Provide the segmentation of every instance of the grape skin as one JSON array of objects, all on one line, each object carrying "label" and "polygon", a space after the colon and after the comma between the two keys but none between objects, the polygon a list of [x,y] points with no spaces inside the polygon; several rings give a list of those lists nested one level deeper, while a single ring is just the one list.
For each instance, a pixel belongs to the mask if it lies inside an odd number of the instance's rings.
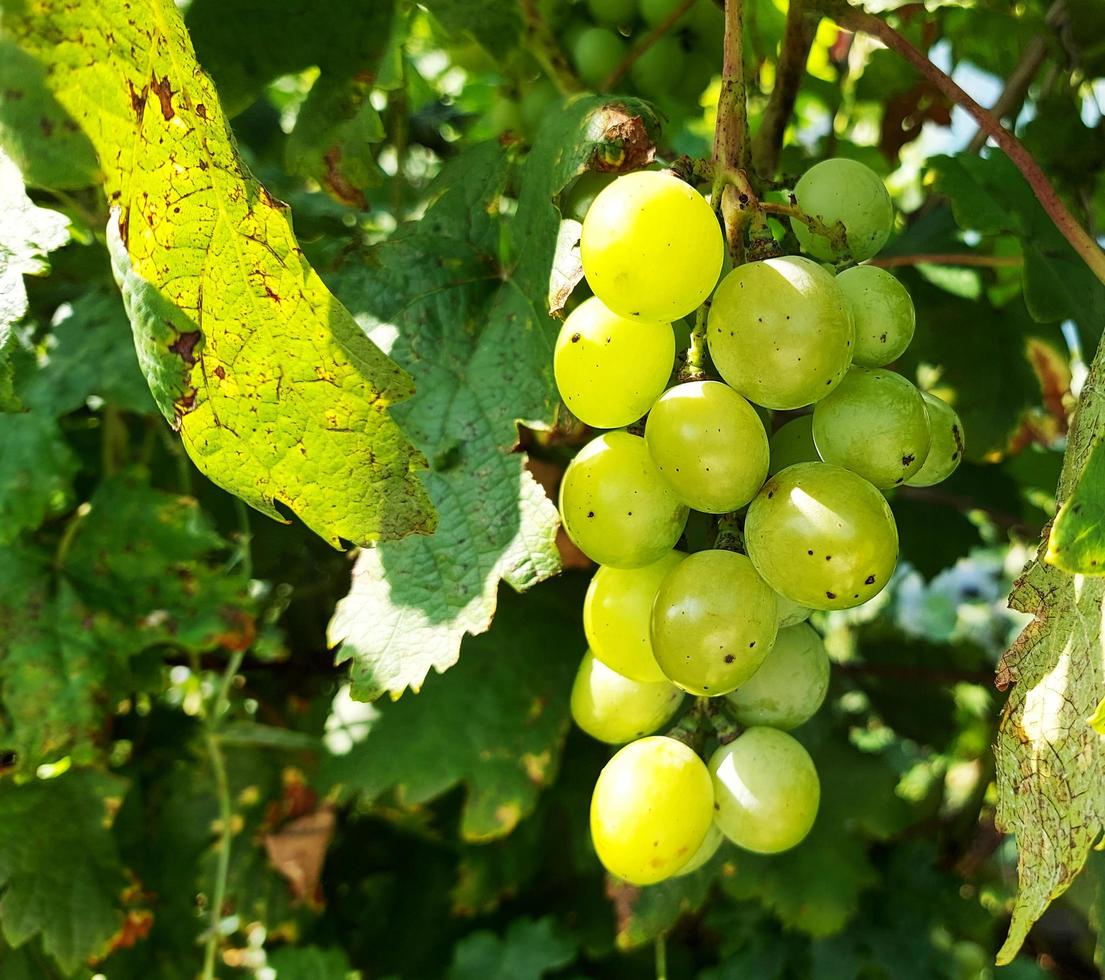
[{"label": "grape skin", "polygon": [[571,51],[579,75],[589,86],[598,86],[620,62],[625,55],[626,45],[623,39],[614,31],[605,27],[588,27],[580,32],[571,45]]},{"label": "grape skin", "polygon": [[668,573],[686,557],[682,552],[671,551],[649,565],[632,569],[619,569],[603,566],[593,576],[584,601],[583,622],[586,636],[593,654],[611,669],[631,679],[642,682],[667,681],[653,655],[650,632],[652,607],[659,586]]},{"label": "grape skin", "polygon": [[705,838],[698,849],[688,862],[675,873],[675,877],[681,877],[692,873],[698,870],[714,857],[725,839],[724,835],[714,822],[711,822]]},{"label": "grape skin", "polygon": [[873,485],[847,469],[827,463],[799,463],[770,478],[748,509],[745,525],[745,539],[748,555],[763,578],[776,590],[799,604],[820,610],[852,608],[876,596],[889,580],[896,563],[898,543],[897,527],[885,498]]},{"label": "grape skin", "polygon": [[929,419],[921,393],[908,380],[890,371],[876,368],[853,368],[843,382],[814,408],[812,429],[817,450],[823,461],[846,467],[882,489],[898,486],[920,470],[928,454],[931,440]]},{"label": "grape skin", "polygon": [[[880,177],[858,161],[834,157],[816,164],[801,177],[793,190],[799,209],[830,226],[842,220],[846,231],[848,250],[852,258],[858,262],[871,258],[883,247],[893,229],[894,213],[893,204]],[[832,261],[842,257],[835,253],[829,238],[815,233],[803,222],[792,217],[791,224],[804,252],[822,261]]]},{"label": "grape skin", "polygon": [[789,466],[801,462],[814,462],[821,461],[815,446],[812,429],[813,418],[811,413],[790,420],[773,433],[769,440],[770,454],[770,462],[768,475],[772,476]]},{"label": "grape skin", "polygon": [[580,664],[572,688],[570,704],[572,717],[579,728],[597,740],[612,744],[621,744],[654,732],[670,720],[678,710],[684,698],[683,692],[665,680],[658,682],[638,682],[622,676],[609,668],[587,651]]},{"label": "grape skin", "polygon": [[747,681],[762,664],[776,638],[778,623],[775,595],[746,556],[729,551],[709,550],[690,555],[667,575],[657,593],[652,612],[652,644],[657,663],[674,684],[696,695],[713,696],[727,693]]},{"label": "grape skin", "polygon": [[769,449],[766,433],[757,413],[747,401],[725,384],[711,380],[677,385],[664,393],[650,410],[644,438],[660,472],[682,500],[692,508],[706,513],[719,514],[735,510],[747,504],[763,484],[768,471]]},{"label": "grape skin", "polygon": [[932,439],[929,452],[922,467],[906,481],[909,486],[928,487],[943,481],[955,471],[962,460],[965,444],[963,428],[959,416],[951,406],[930,392],[921,392],[929,420]]},{"label": "grape skin", "polygon": [[751,402],[772,409],[796,409],[820,400],[842,381],[850,365],[854,330],[848,305],[834,277],[812,261],[800,257],[786,256],[745,264],[730,272],[718,286],[709,311],[707,332],[710,355],[723,380]]},{"label": "grape skin", "polygon": [[643,438],[619,430],[600,435],[584,446],[566,469],[560,488],[560,509],[563,525],[571,540],[594,562],[619,568],[641,567],[658,560],[671,550],[683,532],[689,512],[662,478],[651,458]]},{"label": "grape skin", "polygon": [[630,69],[630,78],[638,90],[648,96],[657,97],[667,95],[675,81],[682,76],[685,54],[677,38],[668,35],[659,39],[634,62]]},{"label": "grape skin", "polygon": [[693,312],[709,296],[720,274],[724,250],[720,226],[708,202],[694,188],[669,173],[642,171],[621,176],[597,195],[583,222],[580,247],[583,269],[592,291],[611,309],[625,317],[670,321]]},{"label": "grape skin", "polygon": [[825,699],[829,682],[829,662],[823,641],[816,631],[806,623],[780,630],[775,643],[762,665],[749,680],[727,696],[734,718],[743,726],[767,726],[789,731],[804,723],[816,713]]},{"label": "grape skin", "polygon": [[779,629],[796,625],[805,622],[810,616],[813,611],[809,608],[801,605],[776,592],[776,599],[778,614]]},{"label": "grape skin", "polygon": [[704,763],[687,745],[666,736],[650,736],[631,743],[618,751],[599,774],[592,798],[590,816],[592,839],[599,858],[612,875],[636,885],[653,884],[678,872],[696,853],[707,835],[713,816],[713,783]]},{"label": "grape skin", "polygon": [[554,351],[554,375],[562,398],[571,412],[585,424],[598,428],[619,428],[640,419],[662,393],[671,373],[675,354],[674,334],[670,323],[642,320],[630,320],[613,313],[596,297],[591,297],[579,305],[563,322]]},{"label": "grape skin", "polygon": [[853,359],[856,364],[868,367],[880,367],[894,361],[904,353],[913,338],[916,318],[914,304],[904,285],[890,273],[880,267],[863,265],[844,270],[835,279],[847,298],[855,323],[855,342]]},{"label": "grape skin", "polygon": [[709,768],[713,778],[716,807],[715,820],[721,830],[732,842],[749,851],[768,854],[782,852],[795,846],[805,838],[815,821],[820,801],[820,786],[816,769],[806,750],[790,735],[772,728],[752,726],[735,740],[719,748],[710,759]]}]

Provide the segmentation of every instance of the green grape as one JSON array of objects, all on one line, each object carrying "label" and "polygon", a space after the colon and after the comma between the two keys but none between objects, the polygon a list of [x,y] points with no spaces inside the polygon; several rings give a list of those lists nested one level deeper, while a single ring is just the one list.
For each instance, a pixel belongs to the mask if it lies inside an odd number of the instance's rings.
[{"label": "green grape", "polygon": [[566,193],[562,203],[562,213],[565,218],[571,218],[582,222],[596,196],[606,187],[616,179],[616,175],[599,171],[587,171],[576,179]]},{"label": "green grape", "polygon": [[680,384],[666,391],[652,407],[646,424],[645,437],[650,452],[660,472],[684,503],[698,511],[717,514],[730,512],[746,505],[761,487],[767,475],[769,455],[768,440],[759,416],[748,402],[727,385],[713,380]]},{"label": "green grape", "polygon": [[645,414],[663,391],[671,374],[675,353],[674,334],[670,323],[620,317],[611,311],[596,297],[591,297],[579,305],[564,321],[554,349],[554,374],[562,398],[569,409],[585,424],[598,428],[616,428],[630,424]]},{"label": "green grape", "polygon": [[795,409],[815,402],[829,393],[843,378],[851,362],[853,323],[846,301],[833,276],[815,262],[799,257],[786,256],[743,264],[724,277],[715,294],[709,311],[707,336],[710,354],[723,379],[752,402],[773,409]]},{"label": "green grape", "polygon": [[643,94],[654,97],[667,95],[682,75],[685,53],[678,39],[670,35],[666,35],[658,40],[639,57],[630,68],[630,77],[634,85]]},{"label": "green grape", "polygon": [[896,524],[885,498],[873,485],[847,469],[827,463],[795,464],[770,479],[748,508],[745,524],[745,542],[750,558],[763,578],[778,592],[800,604],[815,609],[846,609],[865,602],[883,590],[896,564],[898,541]]},{"label": "green grape", "polygon": [[783,595],[776,593],[779,628],[781,629],[803,623],[810,617],[812,610],[795,602]]},{"label": "green grape", "polygon": [[708,45],[716,43],[717,39],[723,36],[725,24],[723,10],[711,0],[698,0],[689,11],[690,22],[689,26],[696,36]]},{"label": "green grape", "polygon": [[652,461],[643,438],[619,430],[598,436],[586,445],[569,464],[560,486],[560,509],[563,525],[571,540],[596,563],[622,568],[640,567],[657,561],[673,548],[686,526],[688,509],[668,486]]},{"label": "green grape", "polygon": [[[849,253],[857,262],[872,258],[883,247],[893,227],[894,213],[892,202],[880,177],[863,164],[850,159],[834,158],[817,163],[801,177],[794,189],[794,196],[800,209],[830,226],[841,220],[845,228]],[[804,222],[791,218],[792,227],[804,251],[820,260],[831,261],[838,259],[828,237],[813,233]]]},{"label": "green grape", "polygon": [[724,251],[720,226],[709,204],[695,189],[672,174],[654,171],[640,171],[619,177],[597,196],[583,222],[580,247],[583,269],[592,291],[611,309],[626,317],[671,321],[695,311],[712,291],[721,269]]},{"label": "green grape", "polygon": [[713,858],[725,838],[715,822],[711,822],[705,838],[695,853],[688,862],[675,873],[676,878],[696,872]]},{"label": "green grape", "polygon": [[822,639],[806,622],[779,631],[776,641],[764,662],[750,680],[727,696],[735,718],[743,726],[762,726],[790,730],[802,724],[814,715],[824,701],[829,684],[829,662]]},{"label": "green grape", "polygon": [[715,821],[726,837],[742,848],[757,853],[777,853],[794,847],[804,839],[814,824],[820,801],[820,784],[812,759],[800,743],[787,733],[766,727],[751,727],[733,741],[717,749],[709,763],[716,803]]},{"label": "green grape", "polygon": [[931,438],[929,420],[921,393],[902,376],[883,369],[858,367],[851,370],[840,385],[816,405],[813,415],[813,435],[819,455],[826,462],[846,467],[882,489],[898,486],[919,471],[928,453]]},{"label": "green grape", "polygon": [[599,568],[591,580],[583,605],[583,625],[590,648],[596,657],[617,673],[639,682],[667,681],[654,658],[650,636],[652,607],[659,586],[668,573],[687,556],[673,550],[651,564],[638,568],[622,569],[605,566]]},{"label": "green grape", "polygon": [[605,27],[588,27],[576,37],[571,51],[575,65],[581,79],[591,87],[598,86],[620,62],[626,53],[625,41],[614,31]]},{"label": "green grape", "polygon": [[559,98],[556,88],[551,82],[542,79],[528,87],[520,99],[519,106],[522,125],[524,130],[531,141]]},{"label": "green grape", "polygon": [[[684,0],[640,0],[639,7],[641,17],[649,27],[654,27],[671,15]],[[690,15],[689,11],[680,18],[680,24],[686,21]]]},{"label": "green grape", "polygon": [[769,440],[770,452],[770,462],[768,475],[772,476],[789,466],[801,462],[816,462],[820,460],[814,441],[812,429],[813,417],[811,413],[790,420],[773,433]]},{"label": "green grape", "polygon": [[965,442],[962,424],[958,415],[952,407],[936,396],[928,392],[922,392],[932,437],[929,452],[921,468],[906,481],[909,486],[924,487],[940,483],[955,471],[963,457]]},{"label": "green grape", "polygon": [[571,694],[571,715],[577,726],[597,740],[613,744],[621,744],[652,733],[669,721],[679,709],[684,697],[683,692],[666,680],[658,682],[641,682],[629,679],[612,670],[586,651],[577,672]]},{"label": "green grape", "polygon": [[587,0],[587,8],[595,21],[616,26],[630,23],[636,18],[637,8],[636,0]]},{"label": "green grape", "polygon": [[592,796],[590,819],[592,838],[598,857],[610,873],[635,885],[653,884],[675,874],[695,856],[707,834],[712,821],[714,800],[711,776],[701,759],[686,744],[664,736],[651,736],[637,740],[619,750],[601,771]]},{"label": "green grape", "polygon": [[778,624],[775,594],[759,575],[748,558],[734,552],[708,549],[689,556],[667,574],[657,593],[652,610],[652,646],[657,663],[674,684],[696,695],[713,696],[728,693],[747,681],[762,664],[776,638]]},{"label": "green grape", "polygon": [[908,292],[903,284],[889,272],[876,266],[860,265],[837,274],[836,280],[847,300],[855,321],[855,341],[853,359],[856,364],[869,367],[879,367],[895,361],[909,346],[915,332],[915,308]]}]

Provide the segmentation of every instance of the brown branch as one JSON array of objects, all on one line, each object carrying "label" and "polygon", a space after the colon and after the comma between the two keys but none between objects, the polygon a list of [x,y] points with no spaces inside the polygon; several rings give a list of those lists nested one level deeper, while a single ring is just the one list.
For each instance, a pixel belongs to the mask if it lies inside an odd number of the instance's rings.
[{"label": "brown branch", "polygon": [[760,127],[752,144],[752,159],[757,173],[763,177],[770,177],[776,170],[786,128],[793,112],[819,19],[816,15],[808,15],[805,8],[805,0],[790,0],[784,36],[776,66],[775,83],[764,111]]},{"label": "brown branch", "polygon": [[1016,256],[1000,256],[970,253],[963,254],[955,253],[934,253],[897,256],[875,257],[866,264],[887,268],[911,266],[922,264],[960,266],[999,267],[1019,267],[1023,265],[1023,258]]},{"label": "brown branch", "polygon": [[561,95],[570,95],[583,90],[584,86],[572,68],[563,50],[552,33],[538,8],[536,0],[520,0],[525,28],[524,38],[526,46],[545,74],[554,84]]},{"label": "brown branch", "polygon": [[903,57],[923,76],[931,81],[943,95],[966,110],[988,136],[1004,151],[1032,188],[1036,197],[1055,225],[1099,280],[1105,283],[1105,253],[1072,215],[1044,172],[1018,139],[949,76],[939,69],[904,37],[877,16],[847,5],[838,0],[815,0],[818,9],[844,28],[869,34]]},{"label": "brown branch", "polygon": [[639,41],[599,85],[599,91],[608,91],[616,85],[637,60],[659,40],[666,35],[691,7],[697,0],[684,0],[643,37]]}]

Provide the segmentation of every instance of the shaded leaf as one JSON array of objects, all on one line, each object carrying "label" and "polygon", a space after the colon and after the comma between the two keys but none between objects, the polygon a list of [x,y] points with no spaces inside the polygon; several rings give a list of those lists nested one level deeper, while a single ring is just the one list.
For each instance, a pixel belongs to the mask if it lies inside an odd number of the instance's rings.
[{"label": "shaded leaf", "polygon": [[1105,575],[1105,442],[1098,441],[1094,446],[1075,487],[1060,509],[1048,538],[1046,561],[1071,574]]},{"label": "shaded leaf", "polygon": [[446,976],[448,980],[538,980],[574,961],[577,947],[550,916],[539,920],[519,919],[512,922],[501,938],[488,930],[471,933],[457,944],[452,964]]},{"label": "shaded leaf", "polygon": [[332,947],[323,949],[316,946],[304,946],[302,947],[283,947],[268,957],[268,963],[275,971],[277,980],[341,980],[353,970],[343,949]]}]

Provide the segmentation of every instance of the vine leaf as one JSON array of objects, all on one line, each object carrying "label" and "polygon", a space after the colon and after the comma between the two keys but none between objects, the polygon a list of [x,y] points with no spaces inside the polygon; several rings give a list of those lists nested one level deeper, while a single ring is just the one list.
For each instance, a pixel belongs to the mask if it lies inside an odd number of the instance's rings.
[{"label": "vine leaf", "polygon": [[444,671],[456,662],[463,636],[488,629],[501,579],[520,591],[558,571],[555,509],[524,467],[525,457],[515,451],[518,419],[540,428],[551,423],[558,402],[550,364],[558,324],[544,308],[560,223],[555,197],[584,169],[638,166],[652,154],[655,119],[641,102],[615,103],[588,97],[550,115],[522,169],[515,217],[503,217],[506,189],[513,172],[513,156],[496,142],[475,146],[443,169],[423,218],[335,272],[334,287],[376,341],[415,377],[419,394],[396,409],[396,418],[433,466],[425,482],[441,517],[437,533],[361,551],[349,595],[339,603],[328,632],[341,660],[352,660],[353,696],[365,700],[420,687],[430,670]]},{"label": "vine leaf", "polygon": [[0,922],[6,942],[17,947],[39,934],[46,952],[56,959],[68,976],[83,962],[100,955],[122,921],[117,902],[127,883],[110,831],[111,819],[127,787],[120,777],[91,771],[81,771],[20,786],[7,782],[0,784]]},{"label": "vine leaf", "polygon": [[171,0],[109,1],[96,5],[94,18],[84,8],[53,1],[15,10],[5,18],[5,31],[25,52],[47,66],[50,91],[92,141],[104,171],[104,189],[113,210],[107,231],[113,266],[131,320],[140,361],[161,412],[178,428],[189,455],[207,477],[274,519],[285,520],[278,507],[283,504],[332,544],[373,542],[433,530],[433,512],[417,474],[425,464],[387,413],[392,405],[413,393],[409,377],[369,342],[305,260],[293,234],[287,208],[268,194],[241,162],[211,79],[199,69],[179,12]]},{"label": "vine leaf", "polygon": [[20,172],[13,161],[0,150],[0,411],[12,411],[19,407],[13,389],[13,372],[9,357],[14,343],[12,327],[22,319],[27,309],[27,295],[23,280],[23,275],[44,275],[49,268],[45,258],[48,253],[62,246],[69,238],[68,220],[64,215],[37,206],[27,197]]},{"label": "vine leaf", "polygon": [[[1082,866],[1105,825],[1105,743],[1092,722],[1105,695],[1105,643],[1101,634],[1105,578],[1082,576],[1045,562],[1049,546],[1045,540],[1037,556],[1014,586],[1009,605],[1034,617],[998,664],[997,687],[1010,690],[995,745],[998,793],[997,825],[1017,837],[1019,890],[1008,936],[997,957],[1000,965],[1014,959],[1030,929],[1053,899],[1064,892]],[[1105,363],[1104,346],[1097,353],[1072,424],[1057,496],[1063,505],[1078,498],[1076,487],[1090,478],[1096,439],[1105,425],[1105,395],[1099,378]]]},{"label": "vine leaf", "polygon": [[1094,447],[1086,466],[1072,494],[1063,504],[1057,516],[1049,537],[1046,559],[1049,563],[1073,574],[1105,576],[1105,450],[1103,442],[1099,441]]}]

